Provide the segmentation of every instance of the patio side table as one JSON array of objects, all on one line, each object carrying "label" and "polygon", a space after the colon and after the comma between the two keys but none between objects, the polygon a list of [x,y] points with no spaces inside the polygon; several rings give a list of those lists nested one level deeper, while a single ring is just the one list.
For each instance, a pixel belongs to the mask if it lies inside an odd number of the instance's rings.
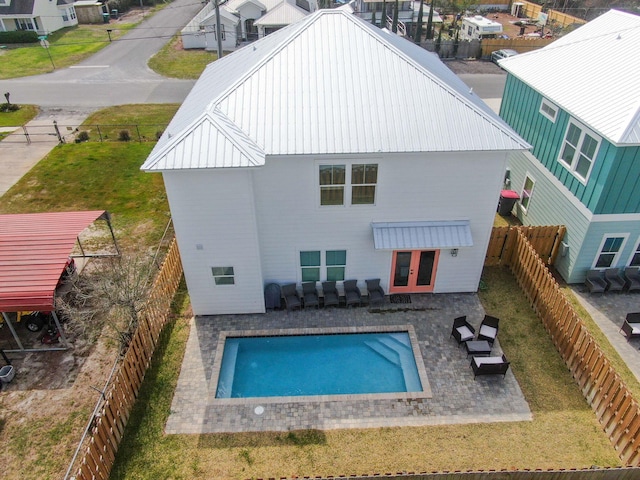
[{"label": "patio side table", "polygon": [[491,353],[491,346],[488,341],[484,340],[474,340],[464,342],[467,353],[467,358],[469,355],[476,356],[489,356]]}]

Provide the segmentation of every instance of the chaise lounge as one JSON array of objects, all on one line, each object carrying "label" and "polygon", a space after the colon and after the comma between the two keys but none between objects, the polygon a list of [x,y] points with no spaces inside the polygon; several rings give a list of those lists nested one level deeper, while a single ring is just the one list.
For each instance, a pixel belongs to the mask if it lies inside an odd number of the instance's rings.
[{"label": "chaise lounge", "polygon": [[590,293],[603,293],[608,288],[608,284],[600,270],[589,270],[587,274],[585,281],[585,285],[586,285]]},{"label": "chaise lounge", "polygon": [[626,317],[624,322],[620,330],[624,333],[628,342],[631,338],[640,337],[640,313],[629,313]]},{"label": "chaise lounge", "polygon": [[480,375],[501,375],[505,376],[510,364],[504,354],[500,356],[480,357],[473,357],[470,365],[474,374],[474,379]]},{"label": "chaise lounge", "polygon": [[609,268],[605,270],[604,276],[608,284],[608,291],[622,291],[625,285],[625,281],[620,274],[618,268]]}]

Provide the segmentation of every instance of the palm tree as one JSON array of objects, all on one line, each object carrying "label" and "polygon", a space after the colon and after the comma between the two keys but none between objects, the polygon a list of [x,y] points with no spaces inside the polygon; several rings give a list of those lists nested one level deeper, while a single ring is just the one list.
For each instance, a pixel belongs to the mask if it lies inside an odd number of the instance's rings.
[{"label": "palm tree", "polygon": [[421,0],[418,14],[416,32],[415,31],[414,42],[418,44],[419,44],[421,40],[422,33],[423,11],[424,2]]}]

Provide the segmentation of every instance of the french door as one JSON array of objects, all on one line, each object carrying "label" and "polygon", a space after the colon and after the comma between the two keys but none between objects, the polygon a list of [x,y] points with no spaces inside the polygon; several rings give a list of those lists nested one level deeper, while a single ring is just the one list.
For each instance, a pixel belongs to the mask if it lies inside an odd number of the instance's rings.
[{"label": "french door", "polygon": [[393,251],[391,279],[389,293],[420,293],[433,291],[434,284],[440,250],[414,250],[412,251]]}]

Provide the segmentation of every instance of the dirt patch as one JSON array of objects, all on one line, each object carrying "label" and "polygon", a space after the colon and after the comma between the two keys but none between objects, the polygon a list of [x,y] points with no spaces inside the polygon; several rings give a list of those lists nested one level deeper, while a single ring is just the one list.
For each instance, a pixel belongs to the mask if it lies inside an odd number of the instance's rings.
[{"label": "dirt patch", "polygon": [[463,74],[501,74],[505,76],[506,72],[492,62],[487,60],[478,60],[474,59],[468,60],[450,59],[452,60],[443,60],[444,62],[452,71],[458,75]]}]

